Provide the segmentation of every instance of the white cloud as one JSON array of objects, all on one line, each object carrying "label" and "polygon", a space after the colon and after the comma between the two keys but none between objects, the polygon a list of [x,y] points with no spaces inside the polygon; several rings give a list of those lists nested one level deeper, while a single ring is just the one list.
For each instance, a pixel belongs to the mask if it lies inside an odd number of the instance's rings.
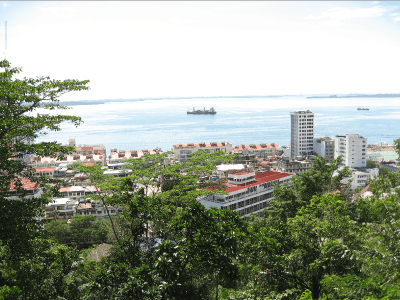
[{"label": "white cloud", "polygon": [[8,2],[3,2],[2,5],[3,8],[5,8],[9,6]]},{"label": "white cloud", "polygon": [[365,8],[353,9],[353,10],[346,8],[339,7],[331,9],[322,13],[321,15],[317,16],[311,15],[304,18],[306,19],[321,19],[328,18],[332,20],[343,20],[359,18],[376,17],[383,15],[386,10],[380,6],[376,6],[371,8]]},{"label": "white cloud", "polygon": [[400,22],[400,13],[394,13],[390,15],[394,18],[391,19],[396,23]]},{"label": "white cloud", "polygon": [[50,7],[40,7],[38,10],[38,11],[43,13],[50,14],[57,16],[61,16],[65,13],[68,12],[76,11],[77,10],[69,7],[52,6]]},{"label": "white cloud", "polygon": [[336,27],[343,26],[345,23],[341,21],[337,20],[332,20],[323,22],[322,23],[323,26]]}]

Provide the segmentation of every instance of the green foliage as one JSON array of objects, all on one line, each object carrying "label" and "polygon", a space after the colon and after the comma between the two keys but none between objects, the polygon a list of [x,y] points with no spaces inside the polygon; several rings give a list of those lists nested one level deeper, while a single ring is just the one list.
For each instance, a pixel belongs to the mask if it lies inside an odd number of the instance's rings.
[{"label": "green foliage", "polygon": [[102,218],[97,218],[93,216],[76,216],[71,219],[69,224],[64,220],[53,220],[45,224],[45,230],[48,236],[59,243],[72,246],[76,246],[80,248],[84,248],[94,244],[97,244],[107,242],[108,238],[108,230],[106,224],[107,221]]},{"label": "green foliage", "polygon": [[384,168],[380,167],[382,168],[379,168],[379,175],[383,175],[384,176],[388,175],[390,172],[388,169]]},{"label": "green foliage", "polygon": [[[0,66],[3,70],[0,74],[0,168],[2,172],[2,178],[0,182],[0,217],[3,223],[0,229],[0,239],[4,245],[9,245],[17,256],[23,255],[23,251],[27,249],[27,240],[34,238],[40,231],[40,225],[36,217],[42,210],[44,205],[49,199],[44,197],[37,199],[24,199],[28,192],[24,189],[20,178],[29,178],[33,181],[38,181],[33,176],[33,170],[26,167],[24,160],[29,155],[54,157],[73,151],[72,147],[62,146],[55,142],[47,142],[35,143],[34,139],[40,134],[44,134],[48,131],[55,131],[60,130],[60,124],[66,121],[78,126],[81,121],[79,117],[64,115],[57,115],[57,110],[67,109],[59,104],[59,97],[67,92],[84,90],[88,89],[87,85],[88,81],[68,80],[53,80],[48,77],[44,77],[16,79],[13,77],[21,72],[21,68],[12,67],[8,60],[2,60]],[[16,196],[21,199],[17,201],[9,201],[9,196]],[[12,181],[16,187],[14,192],[8,191]],[[51,112],[48,114],[37,114],[38,109]],[[42,188],[44,188],[47,181],[41,178]],[[56,188],[48,191],[53,192]]]},{"label": "green foliage", "polygon": [[375,162],[371,160],[367,160],[366,164],[367,168],[376,168],[380,166]]}]

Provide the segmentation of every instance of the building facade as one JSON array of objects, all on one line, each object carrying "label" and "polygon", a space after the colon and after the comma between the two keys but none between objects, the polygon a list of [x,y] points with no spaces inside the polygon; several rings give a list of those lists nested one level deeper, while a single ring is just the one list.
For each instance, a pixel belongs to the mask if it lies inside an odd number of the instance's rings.
[{"label": "building facade", "polygon": [[298,175],[304,172],[309,170],[312,166],[312,162],[311,161],[303,160],[298,160],[291,158],[284,157],[277,160],[277,164],[276,169],[280,172],[293,173]]},{"label": "building facade", "polygon": [[219,151],[221,151],[225,152],[229,154],[232,153],[232,144],[224,142],[219,143],[215,142],[207,143],[202,142],[198,144],[189,143],[184,145],[184,144],[173,145],[172,152],[173,150],[173,159],[176,161],[187,161],[188,159],[188,155],[193,153],[197,151],[202,151],[206,150],[210,152],[211,153]]},{"label": "building facade", "polygon": [[342,166],[347,166],[351,168],[365,168],[367,159],[367,138],[364,138],[358,134],[352,133],[345,136],[335,136],[335,159],[341,155],[343,159]]},{"label": "building facade", "polygon": [[146,154],[150,154],[163,153],[161,149],[159,148],[155,148],[157,149],[149,150],[133,150],[127,151],[123,150],[117,151],[117,149],[111,149],[110,152],[111,152],[109,156],[109,164],[114,164],[112,165],[123,163],[125,160],[133,158],[140,158],[144,156]]},{"label": "building facade", "polygon": [[291,117],[291,142],[290,146],[291,152],[291,157],[312,155],[314,152],[314,115],[311,111],[307,110],[308,111],[295,111],[290,113]]},{"label": "building facade", "polygon": [[335,157],[335,140],[328,137],[320,137],[322,138],[318,138],[314,139],[314,152],[319,156],[325,158],[329,161],[332,161]]},{"label": "building facade", "polygon": [[[229,194],[219,194],[203,196],[199,200],[206,208],[215,207],[222,209],[228,209],[237,211],[242,218],[246,218],[252,213],[261,214],[263,210],[269,206],[267,202],[273,199],[273,185],[277,183],[282,184],[290,179],[294,174],[283,173],[270,171],[257,173],[249,171],[238,171],[228,174],[228,180],[223,183],[225,189],[223,190]],[[212,190],[216,187],[208,188]]]}]

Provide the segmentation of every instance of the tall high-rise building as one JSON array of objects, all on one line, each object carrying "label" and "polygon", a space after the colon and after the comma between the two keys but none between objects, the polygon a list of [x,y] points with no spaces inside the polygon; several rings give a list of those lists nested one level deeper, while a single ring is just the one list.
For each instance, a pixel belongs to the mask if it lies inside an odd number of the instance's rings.
[{"label": "tall high-rise building", "polygon": [[351,168],[365,168],[366,166],[367,141],[367,138],[364,138],[355,133],[352,133],[345,136],[335,136],[335,160],[338,156],[342,156],[343,160],[342,165],[347,166]]},{"label": "tall high-rise building", "polygon": [[307,110],[308,111],[295,111],[290,113],[291,117],[291,157],[293,158],[297,156],[311,155],[314,151],[314,115],[311,111]]}]

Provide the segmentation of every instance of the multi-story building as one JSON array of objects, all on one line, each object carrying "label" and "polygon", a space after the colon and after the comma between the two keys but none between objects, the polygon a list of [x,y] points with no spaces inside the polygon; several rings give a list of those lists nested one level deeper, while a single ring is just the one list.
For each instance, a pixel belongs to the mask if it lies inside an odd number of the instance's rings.
[{"label": "multi-story building", "polygon": [[28,165],[34,168],[44,168],[57,167],[66,163],[71,163],[88,164],[92,163],[95,164],[106,165],[106,150],[104,145],[98,145],[90,146],[82,145],[75,146],[75,139],[69,139],[69,146],[74,146],[76,151],[72,154],[68,154],[56,153],[57,156],[62,156],[61,161],[56,157],[40,157],[31,155],[27,161]]},{"label": "multi-story building", "polygon": [[95,155],[99,157],[101,156],[100,160],[102,161],[102,166],[106,165],[106,149],[104,145],[76,145],[76,142],[74,138],[70,138],[69,141],[69,146],[74,146],[75,148],[75,154],[83,156],[90,156],[88,157]]},{"label": "multi-story building", "polygon": [[162,150],[159,148],[157,148],[153,150],[135,150],[127,151],[123,150],[117,151],[117,149],[112,149],[110,150],[111,152],[109,156],[109,164],[113,164],[113,165],[122,163],[126,160],[132,158],[139,158],[145,155],[146,154],[151,154],[162,153]]},{"label": "multi-story building", "polygon": [[[252,213],[261,214],[263,210],[269,206],[267,202],[273,199],[273,185],[277,183],[282,184],[290,179],[294,174],[283,173],[270,171],[257,173],[249,171],[237,171],[228,174],[228,180],[223,183],[224,190],[228,194],[217,194],[204,196],[198,199],[206,208],[215,207],[222,209],[229,209],[237,211],[242,218],[246,218]],[[208,188],[212,190],[218,187],[217,186]]]},{"label": "multi-story building", "polygon": [[46,219],[68,219],[72,218],[75,214],[75,210],[76,206],[80,203],[76,200],[72,200],[69,198],[54,198],[53,201],[47,204],[46,205],[44,210]]},{"label": "multi-story building", "polygon": [[268,144],[262,143],[258,145],[253,144],[247,145],[241,144],[243,145],[238,145],[236,146],[232,149],[234,154],[237,154],[245,156],[262,158],[266,158],[269,156],[276,156],[277,154],[278,145],[274,143]]},{"label": "multi-story building", "polygon": [[342,166],[347,166],[351,168],[365,168],[367,159],[367,138],[364,138],[358,134],[352,133],[345,136],[335,136],[335,159],[341,155],[343,159]]},{"label": "multi-story building", "polygon": [[308,111],[295,111],[290,113],[291,117],[291,142],[290,146],[291,152],[291,157],[301,156],[312,155],[314,151],[314,115],[311,111],[307,110]]},{"label": "multi-story building", "polygon": [[[69,219],[75,216],[84,216],[91,215],[97,217],[108,217],[107,209],[106,208],[101,201],[96,201],[90,200],[87,202],[81,203],[76,200],[72,200],[69,198],[54,198],[53,201],[45,206],[45,219]],[[117,206],[107,206],[110,216],[114,216],[118,214],[124,208]]]},{"label": "multi-story building", "polygon": [[100,189],[99,187],[91,186],[85,186],[87,187],[79,186],[71,186],[69,187],[63,187],[59,189],[59,191],[64,197],[69,198],[72,200],[77,200],[79,201],[83,196],[97,193]]},{"label": "multi-story building", "polygon": [[103,205],[102,201],[92,201],[84,203],[80,203],[76,206],[76,210],[75,214],[80,216],[91,215],[95,216],[96,217],[109,217],[108,213],[112,216],[116,215],[123,210],[123,207],[115,206],[107,206],[107,208]]},{"label": "multi-story building", "polygon": [[332,161],[335,157],[335,140],[330,138],[331,137],[320,137],[322,138],[318,138],[314,139],[314,150],[317,155],[324,158],[327,158],[328,161]]},{"label": "multi-story building", "polygon": [[198,144],[189,143],[185,145],[181,144],[175,145],[174,144],[172,149],[173,153],[173,159],[176,161],[187,161],[188,159],[188,155],[197,151],[202,151],[207,150],[211,153],[218,151],[222,151],[228,153],[232,153],[232,144],[224,142],[219,143],[215,142],[207,143],[202,142]]},{"label": "multi-story building", "polygon": [[276,167],[277,171],[282,172],[297,174],[298,175],[308,170],[312,167],[312,162],[307,160],[299,160],[291,158],[285,157],[284,157],[277,160],[277,165]]},{"label": "multi-story building", "polygon": [[369,179],[373,179],[377,177],[379,174],[379,169],[377,168],[359,168],[357,169],[351,169],[352,173],[350,177],[346,178],[342,181],[343,183],[347,184],[351,181],[350,185],[353,190],[360,186],[362,187],[366,186],[366,184]]}]

